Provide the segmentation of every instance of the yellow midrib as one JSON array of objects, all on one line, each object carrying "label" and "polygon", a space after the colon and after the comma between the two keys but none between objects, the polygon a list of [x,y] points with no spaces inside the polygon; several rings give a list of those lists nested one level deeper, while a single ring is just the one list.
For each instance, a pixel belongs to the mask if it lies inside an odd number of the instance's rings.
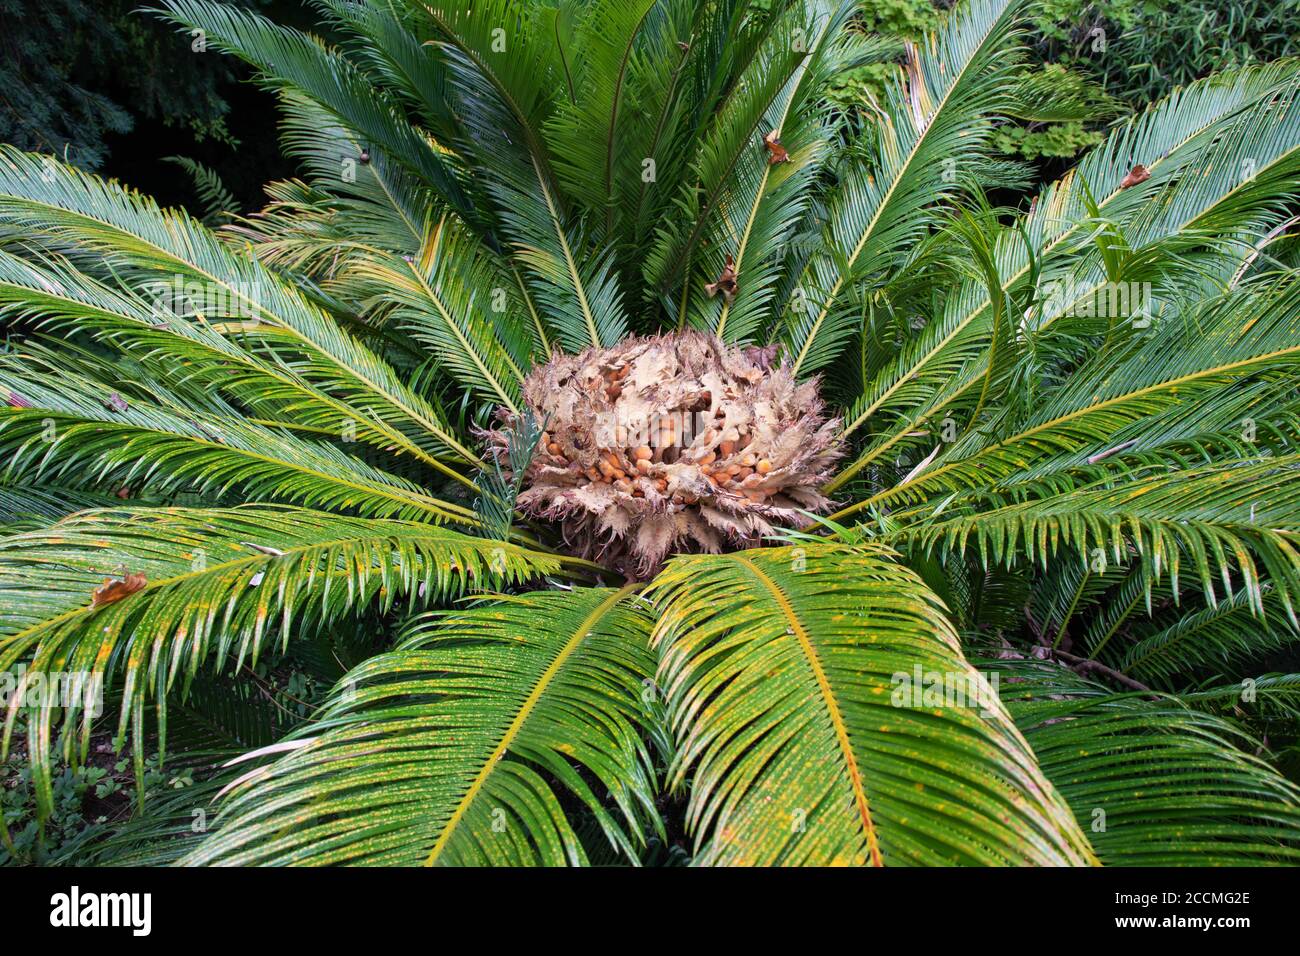
[{"label": "yellow midrib", "polygon": [[[765,166],[742,236],[735,259],[735,271],[738,276],[741,271],[745,254],[771,175],[772,165],[769,161]],[[808,56],[787,82],[790,92],[775,128],[779,132],[787,120],[803,77],[806,73],[813,54],[818,52],[830,23],[828,18]],[[724,301],[722,309],[715,333],[722,339],[732,303]]]},{"label": "yellow midrib", "polygon": [[[440,464],[399,432],[391,429],[386,430],[364,418],[355,410],[315,387],[295,377],[288,377],[274,367],[257,361],[242,347],[236,353],[220,352],[206,342],[165,329],[162,334],[167,334],[251,369],[254,373],[263,375],[338,411],[342,417],[400,444],[421,460],[436,467]],[[153,331],[128,314],[120,313],[65,295],[42,290],[40,295],[47,300],[53,300],[86,309],[104,317],[121,320],[139,325],[145,331]],[[29,292],[33,290],[12,282],[2,281],[0,287]],[[219,335],[223,335],[220,325],[206,324]],[[332,435],[334,430],[323,430]],[[223,336],[221,341],[230,341]]]},{"label": "yellow midrib", "polygon": [[[279,555],[257,554],[244,555],[221,562],[167,577],[146,582],[145,586],[135,593],[146,593],[181,583],[243,566],[266,563],[283,558],[302,556],[314,550],[329,549],[368,540],[374,541],[394,537],[392,533],[386,535],[358,535],[326,541],[309,542],[283,549]],[[105,605],[87,604],[68,609],[54,617],[46,619],[5,639],[10,644],[28,640],[35,634],[54,629],[65,622],[98,610]],[[428,537],[436,537],[440,531],[435,527],[430,527]]]},{"label": "yellow midrib", "polygon": [[508,750],[551,682],[572,654],[587,636],[598,620],[613,606],[640,585],[627,585],[604,600],[585,617],[572,637],[542,674],[533,689],[524,701],[496,747],[481,768],[444,827],[425,861],[424,866],[432,866],[444,850],[455,830],[500,760]]},{"label": "yellow midrib", "polygon": [[812,669],[832,724],[845,762],[868,847],[871,866],[883,866],[883,860],[861,775],[844,720],[832,688],[810,639],[787,597],[770,577],[749,558],[742,553],[734,553],[733,558],[746,566],[768,591],[786,618]]},{"label": "yellow midrib", "polygon": [[[504,386],[477,351],[457,322],[447,305],[426,279],[425,275],[412,263],[408,263],[407,267],[426,296],[435,306],[445,325],[453,334],[465,352],[489,384],[491,389],[511,412],[517,414],[518,410]],[[442,240],[444,220],[440,224],[432,247],[428,251],[428,259],[436,258]],[[506,360],[510,364],[518,379],[522,381],[523,376],[506,355]]]},{"label": "yellow midrib", "polygon": [[[334,366],[363,384],[383,400],[406,414],[471,463],[479,461],[471,452],[462,446],[451,433],[444,430],[414,409],[390,395],[358,370],[340,359],[281,317],[273,313],[265,306],[246,295],[235,286],[221,279],[196,263],[191,262],[152,241],[105,219],[83,212],[33,198],[19,197],[23,202],[91,222],[128,237],[164,258],[177,264],[220,287],[267,317],[271,324],[293,337],[307,343],[329,359]],[[466,478],[430,456],[429,463],[457,480],[468,482]],[[393,430],[397,442],[414,450],[419,450],[410,439],[399,431]],[[379,426],[371,422],[371,426],[377,430]]]},{"label": "yellow midrib", "polygon": [[[1005,448],[1043,431],[1103,409],[1196,380],[1229,372],[1255,364],[1277,359],[1300,350],[1299,345],[1250,357],[1208,369],[1201,370],[1151,385],[1089,405],[1031,428],[997,444],[984,449],[975,456],[948,463],[923,476],[918,476],[916,481],[930,480],[964,464],[969,464],[985,453]],[[855,513],[875,503],[892,497],[907,485],[898,485],[881,492],[863,501],[836,512],[828,520],[834,521]]]},{"label": "yellow midrib", "polygon": [[580,272],[573,257],[566,232],[553,199],[542,169],[534,156],[532,161],[554,230],[565,260],[565,267],[573,284],[575,294],[582,311],[583,317],[593,346],[600,347],[604,344],[601,340],[598,328],[587,297]]},{"label": "yellow midrib", "polygon": [[[959,73],[955,74],[951,84],[928,115],[925,127],[921,129],[898,175],[893,179],[847,260],[847,270],[851,270],[871,237],[887,206],[919,152],[930,130],[934,128],[934,119],[938,116],[963,80],[970,67],[995,31],[1005,15],[1005,10],[990,25],[988,30],[981,38],[976,48]],[[797,375],[820,328],[845,282],[845,274],[841,273],[836,280],[793,365],[792,374]],[[891,123],[889,131],[896,139],[896,131]],[[935,35],[931,35],[932,44]]]}]

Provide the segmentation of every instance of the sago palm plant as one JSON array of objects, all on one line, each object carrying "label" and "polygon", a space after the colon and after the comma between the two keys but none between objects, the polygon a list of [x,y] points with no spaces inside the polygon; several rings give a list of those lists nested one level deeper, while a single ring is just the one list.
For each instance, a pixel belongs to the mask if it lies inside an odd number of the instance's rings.
[{"label": "sago palm plant", "polygon": [[[317,0],[323,40],[209,0],[167,0],[160,11],[199,52],[240,56],[282,103],[284,142],[303,178],[270,184],[268,207],[217,228],[43,156],[0,150],[0,305],[14,333],[1,357],[0,669],[24,674],[9,707],[5,742],[25,747],[46,810],[55,762],[83,760],[94,733],[201,764],[196,787],[146,800],[133,822],[82,862],[461,864],[1259,864],[1300,860],[1300,793],[1295,774],[1300,507],[1300,285],[1286,251],[1300,193],[1300,64],[1285,62],[1208,77],[1121,123],[1072,172],[1021,201],[1024,170],[992,157],[988,142],[1003,121],[1073,117],[1080,108],[1021,72],[1021,1],[966,0],[926,42],[899,46],[859,33],[852,7],[813,0],[368,0]],[[209,713],[239,673],[308,649],[348,665],[325,703],[276,743],[252,750]],[[31,703],[33,674],[102,676],[109,708]],[[895,62],[885,93],[845,112],[824,95],[845,69]]]}]

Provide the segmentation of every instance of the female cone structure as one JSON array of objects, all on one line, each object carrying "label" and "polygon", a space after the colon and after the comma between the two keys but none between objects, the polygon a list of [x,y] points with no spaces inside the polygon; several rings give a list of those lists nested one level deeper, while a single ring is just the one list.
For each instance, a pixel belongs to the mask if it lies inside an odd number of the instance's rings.
[{"label": "female cone structure", "polygon": [[[808,512],[824,511],[831,503],[819,491],[842,452],[836,441],[840,421],[826,418],[816,381],[797,382],[785,364],[774,365],[775,348],[729,347],[716,338],[696,331],[631,340],[609,349],[590,348],[574,356],[560,355],[533,371],[524,382],[524,401],[545,430],[525,477],[517,506],[526,514],[559,522],[569,545],[582,556],[596,559],[636,579],[652,575],[668,554],[750,546],[779,527],[806,525]],[[489,448],[504,465],[517,418],[501,410],[501,427],[489,432]]]}]

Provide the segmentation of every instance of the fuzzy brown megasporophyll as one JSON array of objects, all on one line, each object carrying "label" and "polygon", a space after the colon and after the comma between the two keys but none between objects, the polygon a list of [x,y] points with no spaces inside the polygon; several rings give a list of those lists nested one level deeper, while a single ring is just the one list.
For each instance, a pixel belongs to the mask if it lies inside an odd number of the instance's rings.
[{"label": "fuzzy brown megasporophyll", "polygon": [[[807,524],[807,513],[826,509],[830,502],[819,490],[841,453],[835,438],[841,423],[825,416],[816,381],[796,382],[786,365],[774,363],[774,349],[729,347],[706,333],[687,332],[630,340],[612,349],[589,349],[575,356],[559,356],[530,374],[524,384],[524,399],[546,431],[527,474],[518,506],[527,514],[559,521],[572,547],[635,577],[650,575],[672,552],[713,552],[753,544],[779,527]],[[500,455],[508,446],[514,417],[503,413],[504,427],[491,433],[491,447]]]}]

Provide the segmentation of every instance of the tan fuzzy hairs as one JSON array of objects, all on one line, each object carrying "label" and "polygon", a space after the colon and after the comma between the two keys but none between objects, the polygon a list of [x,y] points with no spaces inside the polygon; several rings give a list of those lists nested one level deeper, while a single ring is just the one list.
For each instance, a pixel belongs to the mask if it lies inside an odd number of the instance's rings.
[{"label": "tan fuzzy hairs", "polygon": [[[558,522],[569,545],[582,556],[598,560],[634,578],[648,578],[672,553],[722,550],[750,546],[779,527],[806,526],[806,512],[824,511],[831,503],[819,491],[842,452],[836,441],[840,421],[826,418],[816,381],[796,382],[786,364],[774,366],[775,348],[730,347],[711,335],[693,331],[631,340],[609,349],[590,348],[575,356],[560,355],[532,371],[524,382],[524,400],[546,431],[526,474],[518,505],[525,514]],[[514,418],[502,409],[499,427],[487,433],[489,450],[504,466]]]}]

